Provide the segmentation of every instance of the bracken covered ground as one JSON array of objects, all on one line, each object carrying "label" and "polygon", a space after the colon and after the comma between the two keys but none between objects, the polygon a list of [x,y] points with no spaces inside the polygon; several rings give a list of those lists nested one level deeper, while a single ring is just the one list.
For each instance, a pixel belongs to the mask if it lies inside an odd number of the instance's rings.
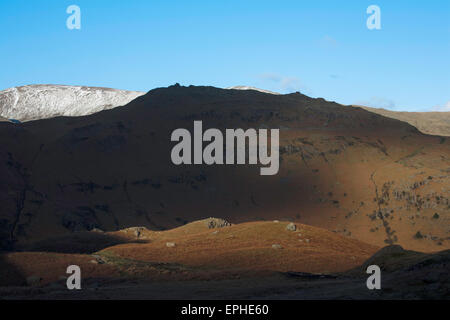
[{"label": "bracken covered ground", "polygon": [[[176,229],[160,232],[150,231],[144,228],[133,228],[111,233],[87,233],[40,242],[23,249],[28,251],[3,254],[1,260],[3,264],[2,282],[9,284],[24,284],[29,277],[37,277],[42,279],[39,283],[44,284],[54,281],[65,275],[65,268],[70,264],[83,266],[83,277],[116,277],[121,274],[131,277],[184,279],[225,277],[236,274],[249,275],[255,272],[267,273],[291,271],[313,273],[328,273],[348,270],[361,264],[375,252],[378,248],[353,239],[346,238],[322,229],[298,224],[295,231],[286,230],[287,222],[253,222],[212,229],[208,228],[208,220],[201,220]],[[97,241],[97,252],[89,251],[87,246],[79,246],[79,241],[92,243]],[[123,244],[110,245],[111,238]],[[63,253],[69,251],[73,253]]]},{"label": "bracken covered ground", "polygon": [[[295,231],[291,223],[280,221],[256,222],[214,228],[210,228],[210,218],[178,228],[162,232],[151,231],[141,227],[122,230],[114,233],[91,232],[60,238],[56,245],[54,239],[43,241],[27,249],[32,251],[0,254],[0,294],[3,299],[227,299],[323,299],[444,298],[449,296],[449,277],[446,269],[450,260],[449,251],[431,255],[405,250],[398,246],[393,246],[382,249],[321,229],[296,223]],[[383,272],[383,291],[373,292],[365,287],[366,276],[365,269],[370,264],[378,264]],[[82,290],[70,291],[65,288],[66,267],[74,264],[80,266],[82,273]],[[82,251],[89,250],[78,245],[84,241],[97,242],[98,252],[80,253],[59,253],[67,250]],[[109,246],[111,239],[122,243]]]}]

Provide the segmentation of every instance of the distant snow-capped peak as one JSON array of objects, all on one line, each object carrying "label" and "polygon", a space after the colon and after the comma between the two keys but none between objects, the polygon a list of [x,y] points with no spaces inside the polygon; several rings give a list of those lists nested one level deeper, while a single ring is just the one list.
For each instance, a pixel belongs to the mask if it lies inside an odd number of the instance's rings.
[{"label": "distant snow-capped peak", "polygon": [[234,87],[229,87],[225,89],[243,90],[252,90],[261,92],[270,94],[279,95],[281,94],[279,93],[273,92],[268,90],[260,89],[255,87],[247,86],[232,86]]},{"label": "distant snow-capped peak", "polygon": [[96,87],[57,85],[28,85],[26,86],[16,87],[0,91],[0,117],[22,121],[26,121],[50,118],[58,116],[82,116],[128,104],[131,101],[144,94],[144,92],[130,91]]}]

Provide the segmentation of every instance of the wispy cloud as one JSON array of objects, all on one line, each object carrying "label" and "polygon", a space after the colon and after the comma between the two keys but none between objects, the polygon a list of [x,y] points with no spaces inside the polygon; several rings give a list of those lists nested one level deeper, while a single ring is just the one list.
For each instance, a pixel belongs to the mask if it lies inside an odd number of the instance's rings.
[{"label": "wispy cloud", "polygon": [[298,77],[294,77],[284,76],[274,73],[265,73],[258,76],[259,80],[267,81],[271,82],[273,87],[278,91],[284,93],[290,93],[298,91],[309,91],[307,87],[303,85]]},{"label": "wispy cloud", "polygon": [[339,42],[335,39],[332,37],[328,35],[326,35],[320,39],[319,42],[320,46],[327,48],[334,48],[338,46],[339,44]]},{"label": "wispy cloud", "polygon": [[354,103],[355,105],[359,105],[371,107],[376,108],[381,108],[391,110],[395,110],[396,106],[395,101],[392,100],[387,98],[381,97],[371,97],[369,100],[361,101]]}]

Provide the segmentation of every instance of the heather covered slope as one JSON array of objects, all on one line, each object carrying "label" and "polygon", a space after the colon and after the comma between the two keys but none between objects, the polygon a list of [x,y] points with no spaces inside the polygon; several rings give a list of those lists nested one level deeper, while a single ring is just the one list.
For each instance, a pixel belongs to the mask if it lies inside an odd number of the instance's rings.
[{"label": "heather covered slope", "polygon": [[[409,249],[436,251],[449,247],[449,197],[450,141],[445,138],[425,135],[406,123],[381,116],[359,108],[351,108],[321,99],[313,99],[300,94],[274,95],[255,91],[218,89],[211,87],[172,87],[153,90],[125,106],[83,117],[67,118],[62,117],[19,124],[4,123],[0,125],[0,190],[1,203],[0,214],[1,237],[4,247],[95,228],[111,231],[138,225],[157,230],[175,227],[210,216],[218,216],[234,223],[258,220],[288,219],[320,227],[379,246],[395,242]],[[194,120],[202,120],[204,128],[280,128],[280,172],[274,176],[259,176],[259,165],[219,166],[174,166],[170,158],[171,147],[170,134],[176,128],[192,129]]]}]

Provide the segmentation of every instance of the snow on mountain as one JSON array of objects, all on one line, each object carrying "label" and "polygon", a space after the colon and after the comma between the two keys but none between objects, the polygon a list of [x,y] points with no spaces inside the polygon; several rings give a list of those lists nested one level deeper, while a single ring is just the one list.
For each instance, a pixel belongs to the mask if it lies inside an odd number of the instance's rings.
[{"label": "snow on mountain", "polygon": [[56,85],[26,85],[28,86],[16,87],[0,91],[0,117],[22,121],[26,121],[50,118],[58,116],[80,116],[92,114],[100,111],[110,109],[127,104],[131,101],[144,94],[144,92],[130,91],[96,87]]},{"label": "snow on mountain", "polygon": [[268,90],[260,89],[255,87],[247,86],[232,86],[234,87],[229,87],[225,89],[243,90],[253,90],[265,93],[277,95],[280,95],[280,93],[273,92]]}]

